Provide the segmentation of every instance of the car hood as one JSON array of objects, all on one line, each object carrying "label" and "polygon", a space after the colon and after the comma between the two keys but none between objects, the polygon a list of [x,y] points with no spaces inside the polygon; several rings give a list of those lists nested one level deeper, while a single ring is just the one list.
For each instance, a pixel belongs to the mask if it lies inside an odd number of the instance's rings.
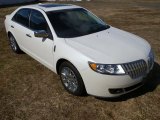
[{"label": "car hood", "polygon": [[74,38],[67,38],[65,39],[67,44],[71,46],[73,48],[80,52],[84,55],[88,57],[92,60],[92,62],[102,63],[109,64],[122,63],[129,62],[141,59],[146,59],[146,58],[148,55],[150,50],[150,46],[147,41],[137,36],[119,29],[112,27],[109,28],[109,29],[99,32],[88,35],[83,36]]}]

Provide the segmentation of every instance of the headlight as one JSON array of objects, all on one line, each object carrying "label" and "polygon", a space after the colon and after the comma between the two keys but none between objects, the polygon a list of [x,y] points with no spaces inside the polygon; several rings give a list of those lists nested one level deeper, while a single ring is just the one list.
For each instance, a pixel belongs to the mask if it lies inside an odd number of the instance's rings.
[{"label": "headlight", "polygon": [[122,67],[121,65],[111,64],[100,64],[89,62],[88,62],[91,69],[99,73],[103,74],[107,74],[112,75],[110,74],[114,75],[119,74],[120,75],[121,74],[125,74],[125,72]]}]

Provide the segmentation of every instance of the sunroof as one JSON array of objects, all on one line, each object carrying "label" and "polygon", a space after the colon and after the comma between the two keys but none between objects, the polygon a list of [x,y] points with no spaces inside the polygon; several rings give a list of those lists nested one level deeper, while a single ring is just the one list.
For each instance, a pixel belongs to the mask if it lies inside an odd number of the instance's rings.
[{"label": "sunroof", "polygon": [[60,7],[64,6],[68,6],[70,5],[62,4],[41,4],[43,5],[39,5],[39,6],[47,8],[54,7]]}]

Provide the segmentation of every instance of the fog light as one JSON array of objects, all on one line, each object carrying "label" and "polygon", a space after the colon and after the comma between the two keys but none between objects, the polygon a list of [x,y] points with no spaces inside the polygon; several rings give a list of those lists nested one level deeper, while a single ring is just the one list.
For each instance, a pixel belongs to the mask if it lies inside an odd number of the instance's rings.
[{"label": "fog light", "polygon": [[120,89],[109,89],[109,92],[112,94],[119,94],[124,92],[124,90],[119,88]]}]

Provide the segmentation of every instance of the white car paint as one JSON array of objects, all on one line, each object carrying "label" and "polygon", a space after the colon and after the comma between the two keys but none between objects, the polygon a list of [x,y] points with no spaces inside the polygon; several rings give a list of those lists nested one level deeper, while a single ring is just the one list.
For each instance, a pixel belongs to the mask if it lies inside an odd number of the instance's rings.
[{"label": "white car paint", "polygon": [[[5,25],[7,34],[9,31],[14,35],[20,48],[25,52],[38,61],[47,67],[54,72],[57,73],[56,67],[58,60],[63,59],[70,61],[77,69],[81,75],[86,89],[87,93],[95,96],[106,97],[115,97],[127,93],[126,92],[119,94],[113,94],[109,93],[108,88],[124,88],[132,86],[143,81],[143,77],[145,77],[145,74],[138,78],[133,79],[128,75],[106,75],[98,73],[94,71],[89,67],[88,62],[89,61],[97,63],[110,64],[117,64],[126,63],[142,59],[148,64],[148,57],[150,50],[151,52],[151,47],[148,42],[141,38],[137,36],[127,32],[118,29],[111,26],[109,29],[99,32],[79,37],[73,38],[58,38],[48,18],[45,13],[48,11],[61,10],[62,7],[45,8],[38,5],[30,5],[21,7],[16,10],[11,14],[6,16]],[[35,9],[41,12],[44,16],[51,30],[54,40],[46,39],[43,42],[43,38],[38,38],[34,36],[34,31],[31,30],[11,20],[14,15],[18,10],[24,8],[28,8]],[[69,6],[66,6],[62,9],[80,8],[82,8],[78,6],[73,5]],[[26,37],[26,34],[30,34],[32,38]],[[54,48],[56,45],[56,52],[54,52]],[[141,86],[139,86],[129,91],[129,92]],[[17,29],[12,29],[12,25]],[[148,67],[147,74],[150,70]]]},{"label": "white car paint", "polygon": [[[90,58],[96,62],[101,63],[105,63],[107,60],[107,63],[111,64],[120,63],[124,63],[132,61],[139,59],[144,59],[147,57],[150,50],[150,45],[145,41],[143,39],[131,34],[113,27],[111,27],[111,28],[104,31],[99,32],[91,35],[85,36],[80,37],[82,38],[77,37],[79,38],[66,39],[67,43],[68,44],[77,50],[86,55]],[[127,55],[127,57],[122,57],[123,53],[125,55]]]}]

